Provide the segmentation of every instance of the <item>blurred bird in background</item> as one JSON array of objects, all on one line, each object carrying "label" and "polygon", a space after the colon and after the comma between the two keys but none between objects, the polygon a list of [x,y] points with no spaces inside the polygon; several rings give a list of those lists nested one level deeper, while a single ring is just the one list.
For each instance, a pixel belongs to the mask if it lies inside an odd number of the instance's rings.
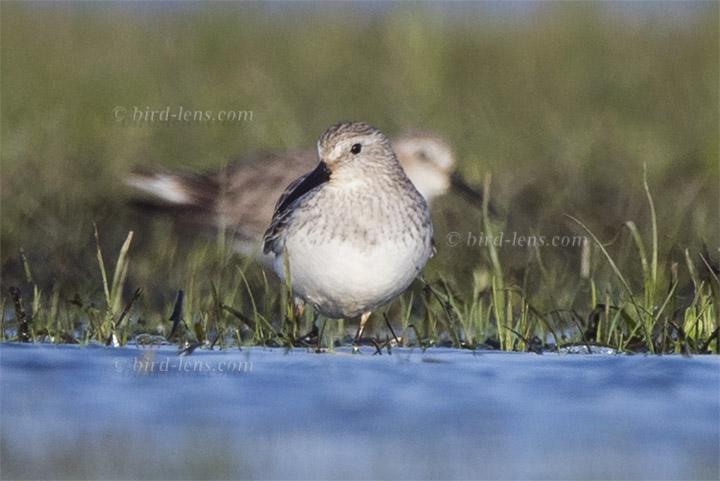
[{"label": "blurred bird in background", "polygon": [[[275,201],[291,182],[314,168],[318,161],[316,149],[296,149],[283,152],[257,154],[234,161],[218,171],[203,173],[159,171],[136,171],[125,179],[126,184],[135,189],[134,204],[152,214],[170,216],[178,223],[200,230],[220,229],[233,234],[236,250],[243,255],[261,255],[261,240],[275,207]],[[455,155],[448,142],[433,133],[407,133],[391,140],[392,147],[407,176],[430,205],[438,197],[455,190],[479,207],[482,202],[482,190],[468,184],[455,169]]]}]

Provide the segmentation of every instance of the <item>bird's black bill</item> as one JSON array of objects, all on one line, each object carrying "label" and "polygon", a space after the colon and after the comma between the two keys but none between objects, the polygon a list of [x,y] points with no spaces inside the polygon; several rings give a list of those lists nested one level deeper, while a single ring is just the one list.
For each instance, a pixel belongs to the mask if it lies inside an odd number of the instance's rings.
[{"label": "bird's black bill", "polygon": [[[451,176],[451,187],[457,192],[461,194],[471,203],[479,209],[482,209],[482,205],[485,197],[482,188],[473,186],[467,183],[458,172],[454,172]],[[499,217],[500,213],[498,207],[490,199],[488,202],[488,213],[494,217]]]},{"label": "bird's black bill", "polygon": [[282,212],[296,200],[315,188],[330,180],[330,171],[325,163],[321,161],[313,171],[305,175],[302,179],[287,195],[276,209],[277,212]]}]

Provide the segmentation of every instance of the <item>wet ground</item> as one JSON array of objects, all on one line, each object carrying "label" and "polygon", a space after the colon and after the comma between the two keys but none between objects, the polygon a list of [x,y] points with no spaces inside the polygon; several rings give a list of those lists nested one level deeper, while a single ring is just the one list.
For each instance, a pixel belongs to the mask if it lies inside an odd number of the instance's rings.
[{"label": "wet ground", "polygon": [[3,478],[209,479],[246,478],[277,479],[718,479],[720,475],[720,357],[526,354],[431,349],[427,351],[395,349],[392,355],[372,356],[373,347],[358,355],[255,348],[224,351],[196,351],[190,356],[178,357],[174,348],[153,349],[0,344],[0,472]]}]

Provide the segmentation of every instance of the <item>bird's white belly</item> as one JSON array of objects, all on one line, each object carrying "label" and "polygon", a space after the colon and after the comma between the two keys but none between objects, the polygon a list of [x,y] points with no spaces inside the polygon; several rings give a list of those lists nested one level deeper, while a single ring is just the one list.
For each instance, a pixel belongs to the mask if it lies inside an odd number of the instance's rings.
[{"label": "bird's white belly", "polygon": [[[388,240],[370,247],[360,248],[352,242],[336,239],[323,243],[313,243],[301,238],[287,239],[286,247],[289,257],[292,289],[295,293],[309,302],[324,315],[331,317],[355,317],[365,311],[372,310],[388,302],[405,290],[420,271],[430,254],[428,243],[416,238],[409,246],[403,243],[402,239]],[[275,271],[284,280],[284,260],[282,254],[275,258]]]}]

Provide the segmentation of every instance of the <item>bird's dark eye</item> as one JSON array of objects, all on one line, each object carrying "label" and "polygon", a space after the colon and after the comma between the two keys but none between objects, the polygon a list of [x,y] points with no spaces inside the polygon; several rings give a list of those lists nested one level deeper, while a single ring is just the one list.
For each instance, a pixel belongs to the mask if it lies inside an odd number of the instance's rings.
[{"label": "bird's dark eye", "polygon": [[361,152],[362,146],[361,144],[357,143],[351,146],[351,153],[356,155],[357,154]]}]

